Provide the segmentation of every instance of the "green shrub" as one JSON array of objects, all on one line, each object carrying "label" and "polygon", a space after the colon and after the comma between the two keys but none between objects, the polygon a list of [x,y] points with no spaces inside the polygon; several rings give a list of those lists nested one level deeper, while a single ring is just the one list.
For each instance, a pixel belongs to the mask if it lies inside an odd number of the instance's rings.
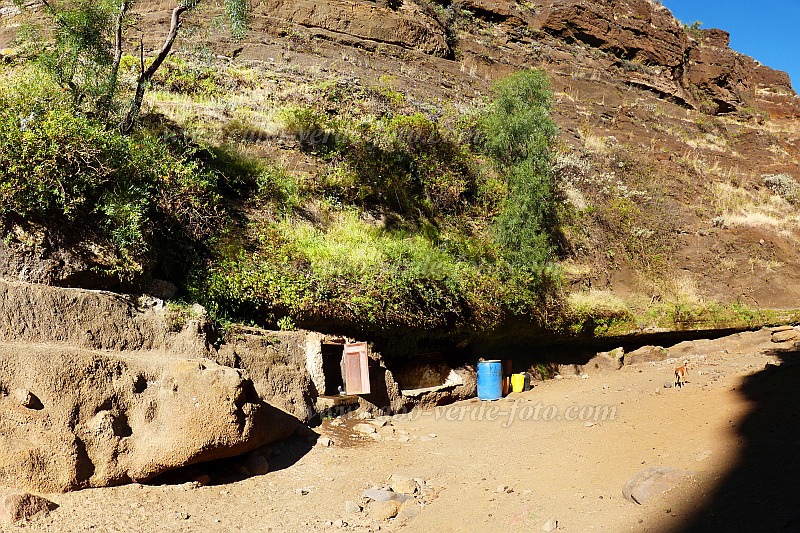
[{"label": "green shrub", "polygon": [[549,80],[543,71],[523,71],[511,75],[494,86],[495,98],[489,106],[489,112],[484,119],[485,143],[488,152],[502,167],[510,167],[528,159],[533,159],[541,169],[549,168],[550,149],[556,134],[556,127],[550,116],[552,97]]},{"label": "green shrub", "polygon": [[196,312],[191,305],[183,302],[167,302],[166,307],[166,311],[164,316],[168,332],[181,332],[183,329],[189,321],[199,318]]},{"label": "green shrub", "polygon": [[321,192],[367,210],[387,210],[415,223],[462,213],[475,200],[480,189],[479,175],[475,169],[475,156],[453,136],[444,133],[438,124],[423,114],[388,113],[381,118],[363,117],[358,121],[347,116],[329,123],[329,141],[324,155],[332,162],[329,172],[321,179]]},{"label": "green shrub", "polygon": [[0,221],[14,217],[50,223],[66,231],[76,230],[78,234],[93,232],[112,240],[117,250],[117,273],[128,278],[141,273],[143,260],[151,255],[154,235],[169,225],[181,228],[190,238],[203,239],[213,230],[209,222],[219,217],[215,177],[162,140],[144,132],[129,137],[106,129],[105,125],[75,112],[65,93],[35,77],[4,87],[0,94]]},{"label": "green shrub", "polygon": [[555,124],[550,117],[551,95],[548,78],[542,71],[523,71],[508,77],[495,86],[496,99],[491,103],[484,121],[486,151],[492,156],[508,183],[508,195],[495,225],[496,238],[509,262],[517,269],[541,273],[554,258],[553,235],[556,230],[557,197],[553,179],[551,146],[556,134]]},{"label": "green shrub", "polygon": [[174,57],[164,62],[152,81],[153,88],[175,93],[210,98],[225,95],[225,80],[216,69],[209,67],[201,67],[191,66],[184,60]]},{"label": "green shrub", "polygon": [[285,131],[296,138],[304,147],[318,147],[322,145],[326,145],[330,139],[330,132],[326,129],[327,121],[325,117],[313,109],[306,107],[295,107],[287,109],[282,112],[280,117],[284,125]]},{"label": "green shrub", "polygon": [[287,213],[301,206],[301,202],[300,187],[296,178],[291,174],[282,168],[273,166],[267,166],[256,176],[256,185],[255,198],[262,202],[271,202],[280,208],[281,212]]},{"label": "green shrub", "polygon": [[285,316],[277,320],[277,326],[279,330],[284,331],[293,331],[297,329],[297,327],[292,318],[288,316]]},{"label": "green shrub", "polygon": [[[290,315],[298,323],[317,323],[340,324],[374,331],[395,328],[451,331],[455,328],[482,330],[496,326],[509,311],[503,286],[505,281],[493,263],[496,259],[489,251],[482,258],[484,266],[480,267],[468,257],[459,257],[418,234],[385,230],[362,221],[355,210],[347,210],[337,214],[326,230],[304,223],[288,220],[260,228],[257,249],[251,252],[239,251],[221,261],[206,275],[197,277],[194,294],[209,299],[219,314],[231,316],[257,316],[268,322]],[[517,303],[528,312],[532,303]]]},{"label": "green shrub", "polygon": [[697,40],[702,40],[703,35],[703,31],[702,27],[704,22],[697,20],[690,24],[682,24],[684,31],[691,37]]},{"label": "green shrub", "polygon": [[762,178],[766,186],[774,193],[791,203],[796,204],[800,204],[800,183],[791,176],[787,174],[778,174],[776,175],[764,175]]},{"label": "green shrub", "polygon": [[598,335],[606,334],[613,327],[619,327],[627,325],[630,330],[633,326],[633,313],[623,300],[609,292],[604,291],[575,292],[568,297],[568,308],[565,319],[566,329],[575,333]]}]

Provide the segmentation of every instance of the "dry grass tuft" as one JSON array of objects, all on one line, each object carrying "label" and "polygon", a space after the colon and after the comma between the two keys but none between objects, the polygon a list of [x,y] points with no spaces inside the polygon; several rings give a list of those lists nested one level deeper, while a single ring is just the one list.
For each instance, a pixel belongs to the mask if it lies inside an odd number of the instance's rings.
[{"label": "dry grass tuft", "polygon": [[591,290],[569,294],[568,303],[571,313],[580,317],[587,317],[613,319],[622,319],[631,316],[631,310],[622,298],[613,294],[609,291],[599,290]]},{"label": "dry grass tuft", "polygon": [[715,209],[718,214],[715,223],[724,227],[747,227],[760,228],[784,234],[788,232],[791,234],[800,229],[800,215],[794,207],[786,200],[768,190],[753,191],[723,183],[715,183],[712,187]]}]

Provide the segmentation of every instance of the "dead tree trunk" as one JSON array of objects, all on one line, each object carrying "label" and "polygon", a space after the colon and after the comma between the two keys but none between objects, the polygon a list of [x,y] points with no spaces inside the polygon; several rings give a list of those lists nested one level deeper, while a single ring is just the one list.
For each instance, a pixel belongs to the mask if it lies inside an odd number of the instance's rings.
[{"label": "dead tree trunk", "polygon": [[128,134],[133,130],[139,115],[147,87],[152,78],[170,52],[182,22],[180,17],[188,8],[183,5],[173,9],[172,13],[170,29],[166,40],[156,57],[149,67],[145,68],[143,43],[140,39],[140,74],[137,81],[136,91],[128,111],[120,126],[120,131],[124,134]]},{"label": "dead tree trunk", "polygon": [[117,90],[119,69],[123,52],[123,25],[129,6],[128,0],[123,0],[115,22],[114,35],[115,39],[114,48],[114,55],[109,80],[109,84],[102,111],[101,111],[106,117],[111,110],[115,94]]}]

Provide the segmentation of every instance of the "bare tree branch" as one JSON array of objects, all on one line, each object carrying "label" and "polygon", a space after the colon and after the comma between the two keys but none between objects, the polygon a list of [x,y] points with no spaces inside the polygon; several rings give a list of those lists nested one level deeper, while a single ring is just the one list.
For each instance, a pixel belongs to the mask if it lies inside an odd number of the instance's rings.
[{"label": "bare tree branch", "polygon": [[109,86],[107,91],[103,113],[107,115],[110,111],[112,106],[113,100],[117,90],[119,69],[123,52],[123,30],[124,20],[127,14],[129,8],[129,4],[128,0],[122,0],[119,11],[115,20],[114,35],[115,40],[114,45],[114,53],[109,81]]},{"label": "bare tree branch", "polygon": [[143,36],[140,36],[139,49],[140,70],[140,74],[143,74],[145,71],[145,65],[143,41]]},{"label": "bare tree branch", "polygon": [[127,0],[122,0],[120,7],[120,9],[115,22],[115,34],[114,61],[113,63],[115,75],[118,70],[122,55],[123,55],[123,27],[124,19],[128,12],[129,5]]},{"label": "bare tree branch", "polygon": [[173,9],[169,33],[162,47],[154,60],[148,68],[144,69],[143,49],[141,52],[141,72],[137,82],[136,92],[133,99],[129,110],[125,118],[120,125],[120,131],[125,134],[130,133],[135,125],[143,102],[144,96],[147,86],[152,78],[169,54],[176,38],[182,23],[181,16],[189,7],[182,5]]}]

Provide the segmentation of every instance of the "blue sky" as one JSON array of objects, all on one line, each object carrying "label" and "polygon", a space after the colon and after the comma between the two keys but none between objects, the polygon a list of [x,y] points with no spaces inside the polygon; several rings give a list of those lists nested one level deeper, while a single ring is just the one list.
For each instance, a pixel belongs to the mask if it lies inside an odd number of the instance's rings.
[{"label": "blue sky", "polygon": [[788,72],[796,89],[800,89],[800,33],[797,28],[800,23],[800,0],[662,0],[663,5],[670,9],[675,17],[688,24],[698,20],[703,22],[703,28],[718,28],[731,32],[731,48],[750,56],[770,67]]}]

